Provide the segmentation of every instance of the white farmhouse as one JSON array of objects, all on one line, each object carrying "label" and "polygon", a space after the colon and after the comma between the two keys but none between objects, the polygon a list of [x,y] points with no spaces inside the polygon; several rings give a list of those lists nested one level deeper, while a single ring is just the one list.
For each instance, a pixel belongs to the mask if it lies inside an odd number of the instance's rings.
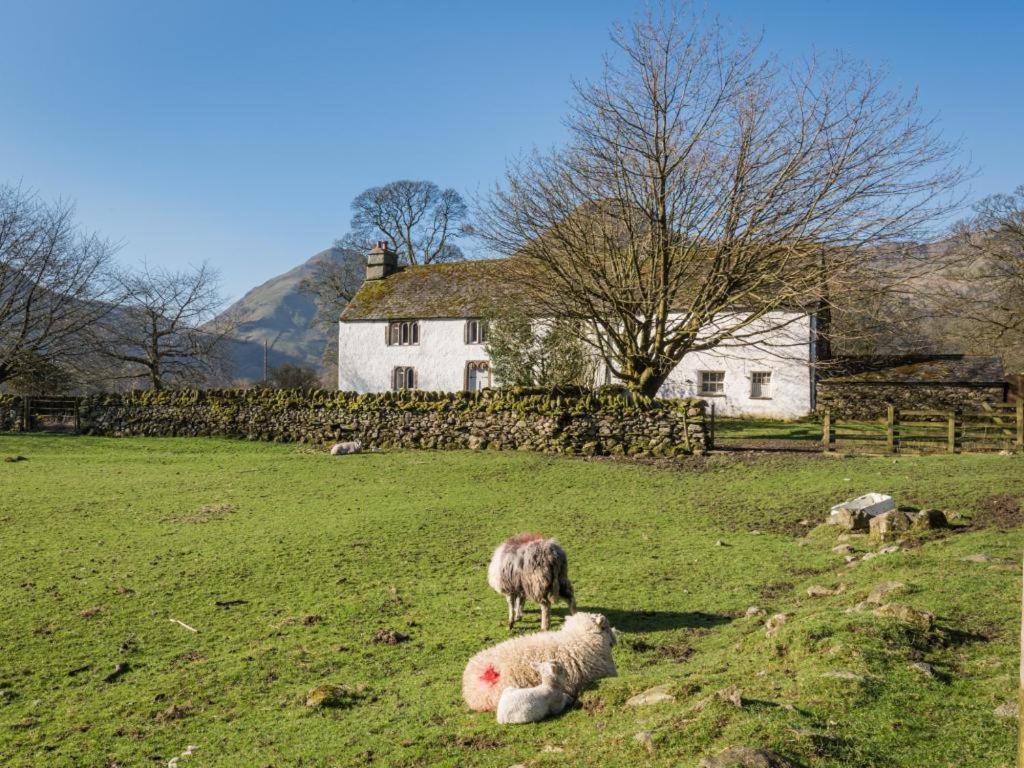
[{"label": "white farmhouse", "polygon": [[[409,389],[444,391],[475,390],[497,385],[491,374],[482,317],[497,299],[514,298],[516,287],[509,284],[500,260],[484,260],[416,266],[398,267],[397,255],[382,241],[368,254],[366,280],[341,315],[339,326],[338,384],[341,390],[363,392]],[[816,315],[796,310],[766,318],[764,333],[753,333],[741,343],[685,356],[658,393],[665,397],[704,397],[715,404],[717,414],[793,418],[807,415],[814,407]],[[611,383],[607,372],[598,373],[603,383]]]}]

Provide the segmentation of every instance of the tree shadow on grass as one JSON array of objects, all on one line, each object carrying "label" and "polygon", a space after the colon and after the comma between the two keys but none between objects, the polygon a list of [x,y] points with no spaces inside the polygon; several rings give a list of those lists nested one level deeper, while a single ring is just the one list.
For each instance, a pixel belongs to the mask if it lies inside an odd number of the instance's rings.
[{"label": "tree shadow on grass", "polygon": [[605,615],[613,627],[623,632],[656,632],[677,629],[708,629],[726,624],[732,621],[734,617],[726,614],[717,614],[702,612],[657,611],[637,610],[633,611],[602,607],[580,607],[579,611],[598,613]]}]

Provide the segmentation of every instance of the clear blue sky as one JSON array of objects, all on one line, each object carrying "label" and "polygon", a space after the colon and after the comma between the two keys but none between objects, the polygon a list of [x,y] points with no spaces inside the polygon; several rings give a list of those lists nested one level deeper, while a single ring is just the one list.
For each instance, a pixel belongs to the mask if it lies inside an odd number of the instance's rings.
[{"label": "clear blue sky", "polygon": [[[346,232],[351,197],[369,186],[400,178],[423,178],[470,193],[484,190],[500,176],[507,158],[532,147],[558,143],[571,77],[584,78],[597,72],[613,20],[628,19],[641,3],[588,0],[477,2],[139,2],[0,0],[4,31],[0,54],[0,181],[20,181],[47,196],[76,199],[81,221],[123,243],[122,260],[182,265],[209,260],[221,270],[232,296],[302,261]],[[894,84],[919,89],[922,103],[948,138],[962,138],[968,158],[980,172],[968,189],[971,199],[1024,184],[1024,58],[1024,1],[960,3],[857,0],[725,0],[708,3],[710,10],[741,31],[764,32],[766,46],[789,58],[838,49],[866,62],[887,64]]]}]

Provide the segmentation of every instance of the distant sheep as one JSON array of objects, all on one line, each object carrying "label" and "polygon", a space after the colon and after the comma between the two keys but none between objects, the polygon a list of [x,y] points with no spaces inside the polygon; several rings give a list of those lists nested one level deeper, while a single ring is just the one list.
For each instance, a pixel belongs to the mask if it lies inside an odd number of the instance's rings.
[{"label": "distant sheep", "polygon": [[363,446],[360,441],[347,441],[334,444],[330,450],[331,456],[355,454],[362,452]]},{"label": "distant sheep", "polygon": [[502,692],[497,705],[497,723],[502,724],[521,724],[538,722],[550,715],[558,715],[574,700],[564,690],[566,679],[565,669],[559,661],[546,661],[532,664],[533,669],[540,675],[540,685],[528,688],[507,687]]},{"label": "distant sheep", "polygon": [[575,698],[586,685],[598,679],[617,675],[611,649],[616,644],[616,636],[605,615],[590,613],[578,613],[567,618],[561,629],[512,638],[480,652],[470,659],[464,671],[462,689],[464,700],[475,711],[495,711],[503,691],[509,687],[522,688],[538,685],[540,677],[532,663],[550,660],[559,662],[565,671],[564,692]]},{"label": "distant sheep", "polygon": [[550,625],[550,605],[561,598],[568,603],[570,614],[575,613],[575,600],[573,588],[568,576],[568,561],[564,551],[555,539],[546,539],[540,534],[523,533],[510,538],[498,546],[494,552],[488,568],[488,583],[496,591],[506,597],[508,608],[508,626],[511,630],[516,621],[522,618],[524,601],[528,599],[539,604],[541,608],[541,630],[548,630]]}]

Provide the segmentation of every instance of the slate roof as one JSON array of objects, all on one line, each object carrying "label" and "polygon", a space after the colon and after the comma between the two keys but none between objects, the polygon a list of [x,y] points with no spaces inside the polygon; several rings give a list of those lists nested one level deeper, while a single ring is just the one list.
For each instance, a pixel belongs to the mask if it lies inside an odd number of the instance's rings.
[{"label": "slate roof", "polygon": [[1001,385],[1006,381],[1001,357],[971,356],[955,354],[935,355],[893,355],[862,357],[842,357],[832,360],[819,372],[819,379],[829,383],[888,384],[983,385]]},{"label": "slate roof", "polygon": [[[521,274],[523,263],[514,258],[474,260],[416,266],[403,266],[384,279],[365,281],[339,317],[343,322],[409,319],[454,319],[484,317],[500,303],[511,302],[522,310],[531,303],[522,280],[517,278],[517,270]],[[809,311],[794,303],[792,310]]]},{"label": "slate roof", "polygon": [[496,297],[506,298],[521,291],[509,271],[507,259],[492,259],[400,267],[396,272],[381,280],[365,281],[341,315],[341,321],[378,320],[410,318],[429,319],[482,317],[493,305]]}]

